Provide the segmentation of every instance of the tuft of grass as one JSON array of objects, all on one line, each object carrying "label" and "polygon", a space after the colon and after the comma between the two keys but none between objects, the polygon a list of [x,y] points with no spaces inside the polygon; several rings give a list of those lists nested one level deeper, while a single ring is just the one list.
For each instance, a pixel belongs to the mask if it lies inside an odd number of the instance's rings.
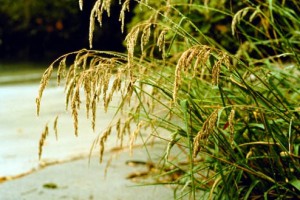
[{"label": "tuft of grass", "polygon": [[[139,135],[145,143],[156,139],[165,143],[165,151],[157,165],[161,170],[161,176],[178,172],[176,176],[163,182],[156,178],[156,184],[171,184],[174,188],[174,199],[295,199],[300,198],[300,163],[299,146],[300,120],[299,49],[299,18],[300,4],[296,1],[245,1],[241,2],[223,1],[206,1],[202,3],[179,1],[155,2],[139,1],[135,11],[136,17],[133,21],[126,39],[127,53],[101,51],[84,49],[61,56],[53,62],[43,76],[37,100],[37,110],[39,111],[41,98],[53,67],[57,67],[58,84],[63,78],[66,89],[66,105],[72,112],[75,135],[78,135],[78,111],[84,99],[87,117],[91,117],[91,126],[95,128],[98,105],[103,104],[105,113],[113,98],[120,98],[117,112],[105,131],[96,138],[94,145],[99,145],[100,163],[104,152],[105,142],[111,134],[116,134],[122,146],[124,137],[128,137],[131,148]],[[97,0],[91,13],[90,26],[90,44],[92,44],[92,35],[96,19],[101,23],[101,16],[105,10],[109,16],[109,1]],[[123,21],[131,1],[127,0],[122,3],[119,20]],[[81,8],[84,1],[79,1]],[[43,146],[41,141],[39,149]]]}]

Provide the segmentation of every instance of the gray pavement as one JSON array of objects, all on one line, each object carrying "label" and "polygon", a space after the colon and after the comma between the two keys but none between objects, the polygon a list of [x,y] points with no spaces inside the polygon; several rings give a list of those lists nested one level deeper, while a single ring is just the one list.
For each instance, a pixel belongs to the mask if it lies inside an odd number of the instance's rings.
[{"label": "gray pavement", "polygon": [[[147,157],[143,149],[135,149],[132,158],[127,150],[120,153],[106,153],[104,157],[104,162],[100,164],[97,156],[92,157],[90,164],[88,158],[50,166],[23,177],[0,184],[0,200],[58,200],[62,199],[73,200],[121,200],[158,199],[162,200],[173,199],[173,194],[172,189],[168,186],[143,185],[143,183],[152,179],[139,179],[138,183],[126,178],[129,174],[141,171],[147,171],[147,166],[128,166],[125,161],[132,160],[147,161]],[[105,175],[107,163],[111,158],[113,158],[109,166]]]},{"label": "gray pavement", "polygon": [[[172,199],[173,192],[169,187],[161,186],[136,186],[140,184],[125,178],[131,173],[139,170],[146,171],[146,166],[134,167],[126,166],[126,161],[133,159],[147,161],[148,157],[145,153],[145,150],[141,148],[134,151],[133,157],[129,157],[128,149],[118,153],[113,153],[108,151],[116,145],[116,137],[113,133],[105,145],[107,150],[102,164],[98,163],[99,156],[93,156],[89,165],[87,156],[94,140],[106,127],[114,113],[114,107],[110,108],[107,114],[102,113],[100,106],[97,120],[96,131],[93,132],[90,125],[90,121],[85,118],[84,110],[81,111],[79,122],[79,136],[75,137],[73,131],[72,119],[69,113],[65,111],[63,87],[53,87],[56,83],[51,83],[49,88],[46,89],[42,103],[41,112],[41,116],[37,117],[35,113],[35,100],[38,90],[39,81],[34,75],[34,79],[25,84],[18,80],[18,82],[13,84],[5,79],[5,84],[0,81],[0,200],[25,200],[72,199],[76,200],[95,199],[122,200],[133,199]],[[59,131],[58,141],[56,139],[53,131],[50,127],[50,133],[46,141],[43,152],[42,160],[38,161],[38,144],[41,133],[47,122],[51,128],[54,118],[59,113],[58,127]],[[28,173],[28,175],[1,183],[1,181],[10,177],[15,177],[24,173]],[[58,164],[41,168],[41,163],[54,163],[59,160]],[[113,159],[105,177],[106,163],[112,158]],[[67,162],[66,161],[78,156],[79,154],[80,159]],[[157,152],[157,147],[154,152]]]}]

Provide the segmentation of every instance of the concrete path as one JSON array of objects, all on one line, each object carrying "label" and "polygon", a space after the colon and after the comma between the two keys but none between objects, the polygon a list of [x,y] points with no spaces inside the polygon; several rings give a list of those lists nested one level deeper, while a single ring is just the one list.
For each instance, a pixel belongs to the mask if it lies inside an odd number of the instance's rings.
[{"label": "concrete path", "polygon": [[[88,153],[92,143],[97,136],[110,120],[109,116],[104,117],[99,112],[99,117],[103,118],[98,124],[95,134],[90,127],[90,121],[86,119],[84,113],[81,113],[79,129],[80,133],[79,137],[75,137],[73,132],[73,123],[69,113],[65,111],[63,91],[63,88],[51,87],[46,90],[42,104],[40,117],[36,117],[35,99],[38,89],[38,82],[37,84],[21,85],[12,85],[0,86],[0,163],[0,177],[7,176],[13,176],[30,170],[39,166],[38,155],[38,151],[39,139],[44,128],[48,122],[50,129],[49,136],[44,147],[42,160],[48,161],[67,158],[75,155]],[[54,132],[52,128],[55,115],[59,115],[58,128],[59,129],[58,140],[56,140]]]},{"label": "concrete path", "polygon": [[[173,199],[173,193],[170,186],[162,185],[159,186],[151,185],[144,186],[146,179],[138,179],[139,183],[125,178],[133,173],[147,171],[147,166],[130,166],[126,165],[127,161],[132,160],[147,161],[147,157],[145,153],[142,149],[135,149],[133,157],[129,157],[129,152],[125,151],[118,153],[105,154],[104,160],[103,164],[99,164],[98,157],[92,157],[90,164],[87,158],[51,166],[45,168],[21,178],[5,182],[0,185],[0,199],[7,200],[58,200],[62,199],[73,200],[145,200],[155,200],[153,199],[166,200]],[[106,168],[107,162],[113,157],[108,168]]]},{"label": "concrete path", "polygon": [[[39,81],[35,76],[35,80],[29,81],[25,83],[9,84],[9,79],[5,79],[5,84],[0,84],[0,200],[15,200],[26,199],[30,200],[41,199],[80,199],[84,200],[89,199],[110,199],[115,200],[122,199],[172,199],[173,192],[169,187],[161,186],[140,186],[136,187],[139,183],[133,182],[126,178],[129,174],[140,170],[144,171],[147,170],[147,166],[131,167],[125,164],[129,160],[134,159],[146,161],[150,158],[145,154],[145,150],[141,148],[134,151],[134,157],[130,157],[128,150],[124,150],[118,153],[113,153],[109,151],[116,145],[116,137],[113,133],[106,145],[106,151],[103,163],[100,165],[98,161],[99,156],[93,156],[89,165],[88,156],[92,144],[94,140],[106,127],[114,113],[114,108],[109,109],[108,113],[98,112],[96,130],[97,131],[93,132],[90,125],[90,121],[85,118],[84,110],[80,113],[79,124],[79,136],[75,137],[73,131],[73,123],[69,113],[65,111],[63,87],[54,87],[54,82],[46,89],[43,98],[40,117],[36,116],[35,100],[38,90]],[[48,122],[51,131],[44,146],[42,159],[38,161],[38,144],[41,133]],[[57,114],[59,114],[58,128],[59,130],[58,140],[56,140],[54,132],[51,127],[54,119]],[[43,167],[45,163],[58,163],[50,166]],[[106,169],[106,164],[113,158],[109,168]],[[159,150],[155,148],[153,156]],[[105,178],[104,172],[107,170],[107,174]]]}]

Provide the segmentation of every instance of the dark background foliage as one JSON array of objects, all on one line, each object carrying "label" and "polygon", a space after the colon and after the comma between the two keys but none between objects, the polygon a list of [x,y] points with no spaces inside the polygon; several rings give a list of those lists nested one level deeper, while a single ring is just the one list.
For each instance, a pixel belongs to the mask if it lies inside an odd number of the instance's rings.
[{"label": "dark background foliage", "polygon": [[[70,0],[66,0],[62,1],[58,0],[49,1],[29,0],[0,0],[0,60],[19,61],[29,60],[32,61],[47,61],[52,60],[65,53],[83,48],[88,48],[89,17],[94,1],[84,1],[83,11],[79,10],[78,1]],[[120,6],[117,2],[112,8],[111,18],[107,18],[107,14],[105,13],[102,27],[97,26],[94,35],[94,40],[93,44],[94,49],[124,51],[122,43],[126,33],[121,34],[120,26],[120,22],[118,21]]]}]

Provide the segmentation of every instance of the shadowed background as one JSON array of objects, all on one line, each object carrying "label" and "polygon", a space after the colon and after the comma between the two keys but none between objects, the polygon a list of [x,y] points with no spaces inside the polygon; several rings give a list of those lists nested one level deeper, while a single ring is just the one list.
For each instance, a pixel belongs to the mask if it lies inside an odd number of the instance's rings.
[{"label": "shadowed background", "polygon": [[[49,1],[27,0],[1,0],[0,13],[0,61],[19,62],[26,61],[45,62],[49,63],[62,54],[80,49],[89,47],[88,42],[89,22],[90,14],[94,1],[84,1],[83,7],[83,11],[79,10],[78,1],[70,0],[61,1],[57,0]],[[119,18],[120,5],[116,2],[111,9],[111,17],[107,18],[107,13],[104,13],[103,18],[104,18],[102,27],[97,26],[95,27],[93,47],[96,49],[107,50],[122,51],[125,49],[122,42],[125,37],[126,33],[121,33]],[[129,14],[126,19],[130,19]]]}]

